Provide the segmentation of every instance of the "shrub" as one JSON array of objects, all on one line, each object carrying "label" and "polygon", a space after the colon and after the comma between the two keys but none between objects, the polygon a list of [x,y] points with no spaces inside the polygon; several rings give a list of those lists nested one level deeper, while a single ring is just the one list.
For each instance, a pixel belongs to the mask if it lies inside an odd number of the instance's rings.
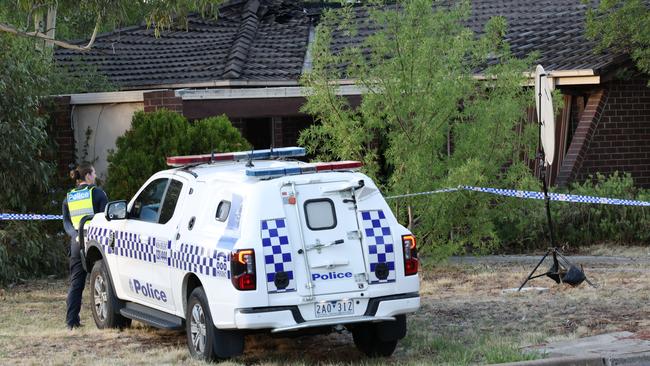
[{"label": "shrub", "polygon": [[[571,245],[581,245],[610,242],[621,244],[647,244],[650,240],[650,212],[647,207],[594,204],[573,204],[563,203],[557,205],[555,217],[559,228],[560,240]],[[635,200],[650,201],[650,192],[634,186],[630,173],[620,174],[616,172],[608,177],[599,173],[595,177],[591,176],[584,183],[571,185],[570,193],[574,194]]]},{"label": "shrub", "polygon": [[127,199],[134,195],[138,188],[154,173],[167,168],[165,157],[169,156],[207,153],[211,151],[225,152],[250,149],[250,145],[230,123],[226,116],[213,117],[198,121],[193,124],[189,123],[186,118],[179,114],[168,110],[159,110],[152,113],[136,112],[132,121],[132,128],[116,140],[116,150],[109,153],[108,158],[109,165],[106,189],[111,199],[116,198]]},{"label": "shrub", "polygon": [[[551,201],[550,206],[556,240],[556,244],[577,247],[599,243],[613,243],[625,245],[646,244],[650,241],[650,233],[647,229],[650,225],[650,215],[648,208],[635,206],[623,206],[598,204],[560,202]],[[498,230],[498,235],[503,245],[499,250],[503,252],[525,251],[536,248],[545,248],[549,246],[547,220],[545,214],[544,202],[540,200],[525,200],[507,197],[508,203],[494,210],[492,217]],[[629,173],[623,174],[616,172],[608,176],[597,174],[582,183],[575,183],[567,189],[558,190],[555,192],[580,195],[648,201],[650,200],[650,192],[634,186],[632,178]],[[536,190],[534,185],[540,186],[535,181],[527,189]]]}]

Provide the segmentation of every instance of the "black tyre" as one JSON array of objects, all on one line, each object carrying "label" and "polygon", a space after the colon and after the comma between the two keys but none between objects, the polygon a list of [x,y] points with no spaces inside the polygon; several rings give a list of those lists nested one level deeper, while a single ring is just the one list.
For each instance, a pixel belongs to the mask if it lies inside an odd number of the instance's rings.
[{"label": "black tyre", "polygon": [[392,355],[396,348],[398,340],[403,338],[406,334],[406,319],[405,315],[397,315],[395,321],[388,322],[360,324],[352,328],[353,339],[355,345],[361,352],[370,357],[388,357]]},{"label": "black tyre", "polygon": [[354,343],[357,349],[369,357],[387,357],[391,356],[396,348],[398,340],[383,341],[378,338],[374,327],[362,327],[352,331]]},{"label": "black tyre", "polygon": [[94,263],[90,276],[91,298],[92,315],[97,327],[101,329],[110,328],[124,328],[131,326],[131,319],[122,316],[119,312],[118,304],[120,303],[116,296],[103,260],[99,260]]},{"label": "black tyre", "polygon": [[208,361],[213,361],[227,358],[239,355],[243,352],[244,342],[244,336],[236,331],[219,330],[215,327],[212,319],[206,295],[202,287],[198,287],[192,291],[187,303],[186,318],[186,322],[187,342],[191,355],[195,358]]}]

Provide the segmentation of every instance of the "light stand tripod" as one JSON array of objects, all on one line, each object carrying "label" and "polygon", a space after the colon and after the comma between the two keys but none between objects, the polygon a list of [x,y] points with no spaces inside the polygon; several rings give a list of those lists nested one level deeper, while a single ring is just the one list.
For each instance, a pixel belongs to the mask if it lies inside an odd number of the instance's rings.
[{"label": "light stand tripod", "polygon": [[[547,75],[543,73],[539,73],[538,78],[539,87],[538,96],[538,102],[539,143],[540,149],[537,157],[540,161],[540,178],[542,182],[543,188],[546,215],[549,232],[549,237],[551,246],[544,255],[535,267],[526,278],[517,291],[521,290],[529,280],[547,275],[557,283],[565,282],[575,287],[586,280],[592,287],[596,287],[592,282],[587,279],[583,271],[579,268],[571,263],[566,257],[562,255],[555,243],[554,233],[550,209],[550,199],[546,179],[546,165],[544,148],[542,142],[542,127],[543,123],[541,115],[542,93],[542,77]],[[534,275],[539,267],[549,255],[552,255],[553,264],[547,272],[538,275]]]}]

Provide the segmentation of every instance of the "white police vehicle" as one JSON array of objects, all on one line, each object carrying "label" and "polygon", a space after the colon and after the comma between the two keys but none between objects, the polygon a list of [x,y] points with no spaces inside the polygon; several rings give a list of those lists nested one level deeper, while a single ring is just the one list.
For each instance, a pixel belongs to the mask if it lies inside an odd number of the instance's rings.
[{"label": "white police vehicle", "polygon": [[129,326],[132,319],[161,328],[186,329],[188,346],[193,356],[206,359],[225,358],[243,353],[245,333],[262,330],[283,334],[305,330],[315,331],[350,330],[357,347],[369,356],[389,356],[406,333],[405,315],[419,308],[418,258],[415,237],[398,223],[372,180],[355,170],[361,166],[360,162],[305,163],[280,159],[305,155],[302,147],[168,158],[168,163],[176,168],[153,174],[130,202],[116,201],[108,204],[105,213],[82,223],[84,264],[91,273],[91,299],[94,320],[99,328]]}]

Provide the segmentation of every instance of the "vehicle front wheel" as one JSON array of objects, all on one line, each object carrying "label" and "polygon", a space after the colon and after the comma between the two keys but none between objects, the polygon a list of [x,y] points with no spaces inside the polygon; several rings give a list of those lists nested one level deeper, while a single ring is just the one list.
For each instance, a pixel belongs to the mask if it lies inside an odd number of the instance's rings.
[{"label": "vehicle front wheel", "polygon": [[102,329],[109,328],[123,328],[131,326],[131,319],[122,316],[116,306],[118,300],[113,289],[103,260],[99,260],[94,263],[90,276],[91,298],[92,312],[93,318],[98,328]]}]

